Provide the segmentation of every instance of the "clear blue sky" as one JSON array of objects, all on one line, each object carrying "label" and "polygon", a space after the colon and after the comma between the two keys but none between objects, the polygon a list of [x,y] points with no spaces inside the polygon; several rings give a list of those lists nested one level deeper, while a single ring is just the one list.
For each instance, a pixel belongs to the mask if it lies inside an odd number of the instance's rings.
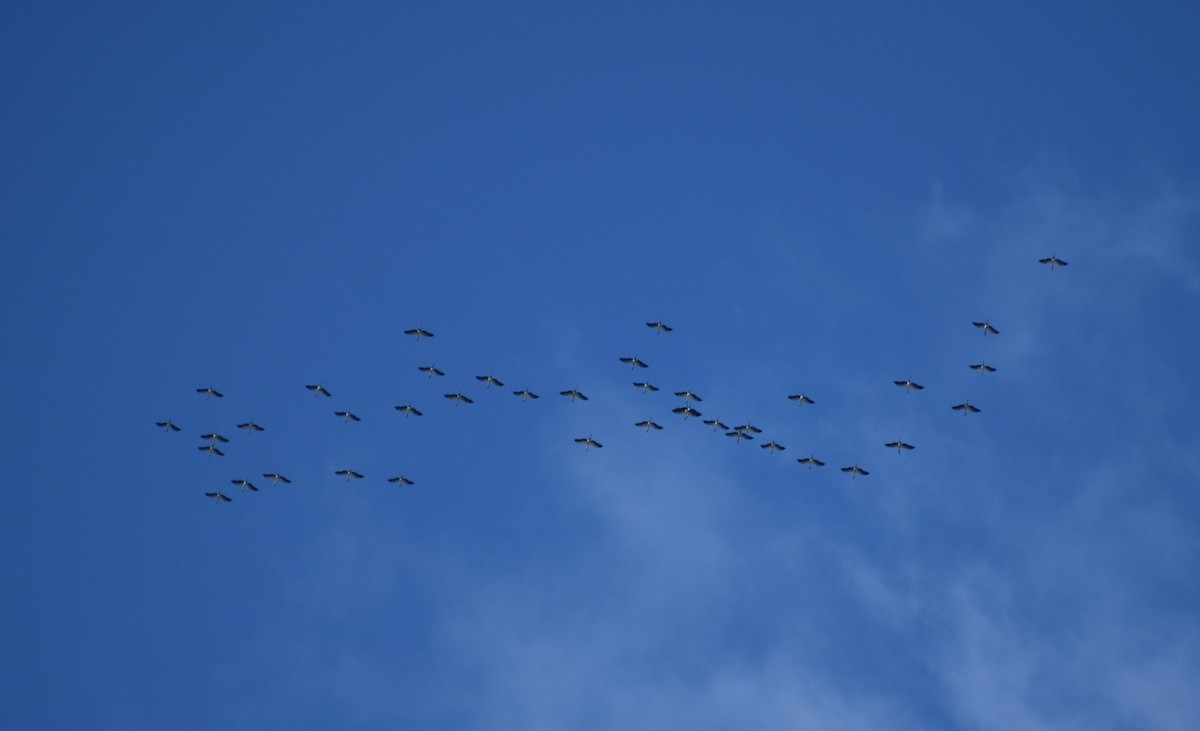
[{"label": "clear blue sky", "polygon": [[[0,198],[3,476],[0,725],[24,729],[632,729],[1194,729],[1200,726],[1200,496],[1196,318],[1200,308],[1200,52],[1200,12],[1190,3],[942,3],[921,11],[880,4],[553,3],[163,4],[30,3],[5,9],[0,27]],[[682,388],[701,394],[703,415],[762,426],[761,438],[742,445],[670,413]],[[202,432],[229,435],[223,459],[198,452]],[[616,360],[635,353],[651,367],[635,374]],[[295,482],[273,487],[258,475],[278,469]],[[555,394],[575,386],[592,398],[573,404]],[[244,495],[228,482],[245,476],[263,489]],[[485,390],[473,377],[490,372],[507,388]],[[426,413],[406,420],[392,408],[408,401]],[[1054,271],[1036,263],[1053,252],[1070,264]],[[882,445],[897,438],[918,447],[899,456]],[[592,434],[605,448],[585,451],[571,440]],[[812,453],[828,465],[808,471],[794,460]],[[656,336],[643,323],[662,318],[675,332]],[[968,417],[949,410],[966,399],[984,410]],[[417,342],[400,334],[419,325],[437,334]],[[667,427],[650,435],[632,426],[647,417]],[[235,499],[218,507],[202,495],[218,488]],[[367,475],[351,485],[332,473],[346,467]],[[234,426],[252,418],[267,430],[247,436]],[[803,391],[817,403],[798,409],[785,396]],[[907,377],[927,387],[909,394],[891,384]],[[476,402],[456,407],[442,396],[460,390]],[[856,463],[872,474],[852,480],[838,468]],[[431,380],[415,370],[432,362],[448,374]],[[982,377],[966,367],[983,359],[999,370]],[[543,398],[523,403],[509,392],[526,386]],[[644,378],[664,390],[642,395],[630,383]],[[971,321],[988,319],[1001,333],[984,337]],[[211,384],[226,396],[208,401],[193,390]],[[400,490],[384,480],[401,473],[417,482]],[[313,397],[306,383],[324,383],[335,397]],[[788,449],[772,456],[757,446],[772,438]]]}]

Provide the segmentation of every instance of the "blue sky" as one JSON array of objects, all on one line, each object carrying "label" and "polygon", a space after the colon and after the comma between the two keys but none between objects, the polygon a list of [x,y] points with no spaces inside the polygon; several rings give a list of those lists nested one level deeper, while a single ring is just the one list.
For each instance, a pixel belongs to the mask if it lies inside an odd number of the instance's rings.
[{"label": "blue sky", "polygon": [[[478,4],[123,4],[42,3],[8,9],[0,26],[0,230],[6,419],[0,423],[8,501],[0,526],[3,586],[0,715],[12,728],[460,728],[1193,729],[1200,721],[1200,608],[1195,324],[1200,305],[1200,109],[1195,9],[1187,5],[938,3],[924,12],[881,4]],[[682,388],[700,393],[705,417],[762,426],[762,438],[742,445],[670,413]],[[223,458],[203,456],[198,435],[216,429],[232,438]],[[635,353],[651,367],[635,374],[616,360]],[[294,484],[268,487],[258,474],[279,470]],[[1036,261],[1054,252],[1071,265],[1051,272]],[[571,441],[591,433],[605,448],[585,452]],[[572,404],[555,393],[575,386],[592,399]],[[244,495],[228,482],[245,476],[263,489]],[[966,418],[949,407],[967,399],[984,410]],[[426,414],[405,420],[392,407],[408,401]],[[794,461],[811,453],[829,463],[810,472]],[[918,446],[901,456],[881,446],[897,438]],[[1002,332],[985,338],[970,322],[987,318]],[[486,391],[473,378],[488,372],[507,385]],[[476,403],[455,407],[442,396],[460,389]],[[631,425],[647,417],[667,427],[649,435]],[[246,436],[234,426],[252,418],[268,431]],[[235,500],[215,507],[202,494],[217,488]],[[508,392],[526,386],[543,396],[526,404]],[[419,325],[437,334],[417,342],[400,334]],[[890,382],[907,377],[927,387],[907,394]],[[353,485],[332,474],[345,467],[367,475]],[[661,318],[676,330],[657,336],[643,324]],[[802,391],[817,402],[800,410],[785,397]],[[430,380],[415,369],[432,362],[448,376]],[[983,359],[999,370],[982,377],[966,367]],[[642,395],[630,383],[644,378],[664,390]],[[872,473],[852,480],[838,469],[854,463]],[[226,397],[207,401],[193,390],[210,384]],[[400,473],[417,483],[399,490],[383,480]],[[324,383],[335,397],[312,397],[306,383]],[[773,456],[756,446],[770,438],[788,448]],[[332,415],[345,407],[363,418],[349,425]]]}]

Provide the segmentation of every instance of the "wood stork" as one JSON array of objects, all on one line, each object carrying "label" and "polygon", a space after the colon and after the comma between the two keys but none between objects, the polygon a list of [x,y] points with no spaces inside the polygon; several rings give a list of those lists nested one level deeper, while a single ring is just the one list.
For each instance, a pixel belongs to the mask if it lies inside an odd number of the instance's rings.
[{"label": "wood stork", "polygon": [[430,378],[435,375],[440,376],[445,376],[444,372],[440,370],[434,365],[427,366],[422,366],[418,368],[419,371],[425,373]]},{"label": "wood stork", "polygon": [[206,497],[213,499],[217,506],[223,502],[232,502],[232,499],[220,492],[205,492]]},{"label": "wood stork", "polygon": [[266,430],[264,428],[252,421],[250,421],[237,425],[237,428],[245,430],[248,432],[261,432]]},{"label": "wood stork", "polygon": [[573,401],[578,400],[587,401],[588,397],[576,389],[569,390],[560,392],[560,395],[568,397]]},{"label": "wood stork", "polygon": [[732,431],[726,432],[725,436],[733,438],[739,443],[743,440],[753,440],[754,437],[743,431],[734,430]]},{"label": "wood stork", "polygon": [[898,454],[904,451],[909,451],[915,449],[915,447],[902,441],[899,440],[887,443],[884,446],[889,449],[897,449]]},{"label": "wood stork", "polygon": [[585,445],[585,451],[593,447],[598,448],[603,448],[603,445],[596,441],[589,435],[587,438],[578,438],[574,439],[575,443]]},{"label": "wood stork", "polygon": [[704,420],[703,423],[711,427],[715,430],[726,431],[730,428],[718,419],[710,419],[708,420]]},{"label": "wood stork", "polygon": [[811,405],[815,403],[812,399],[803,394],[797,394],[795,395],[789,395],[787,398],[797,403],[798,406]]},{"label": "wood stork", "polygon": [[403,476],[396,476],[398,477],[389,478],[387,482],[403,487],[403,486],[415,484],[413,480]]},{"label": "wood stork", "polygon": [[406,404],[402,405],[398,405],[394,407],[397,411],[404,413],[405,417],[412,416],[422,416],[423,413],[410,404]]},{"label": "wood stork", "polygon": [[523,400],[537,399],[540,398],[537,394],[527,389],[518,391],[514,391],[513,394],[519,397]]},{"label": "wood stork", "polygon": [[631,369],[636,368],[647,368],[648,366],[646,363],[638,359],[636,355],[631,357],[622,357],[618,360],[623,363],[631,366]]},{"label": "wood stork", "polygon": [[157,426],[169,432],[177,432],[181,431],[180,427],[174,424],[172,421],[168,420],[169,421],[157,422],[156,423]]},{"label": "wood stork", "polygon": [[643,428],[648,432],[652,429],[656,430],[663,430],[662,426],[651,420],[644,420],[634,424],[636,427]]},{"label": "wood stork", "polygon": [[335,415],[341,418],[346,422],[352,421],[357,422],[361,421],[360,417],[348,411],[339,411],[335,412]]},{"label": "wood stork", "polygon": [[689,406],[683,406],[672,409],[672,413],[683,415],[685,421],[686,420],[691,417],[697,417],[701,416],[701,412],[698,411]]},{"label": "wood stork", "polygon": [[258,491],[258,488],[251,483],[247,480],[243,479],[234,479],[229,482],[235,485],[239,486],[243,492],[247,489],[254,491]]},{"label": "wood stork", "polygon": [[476,380],[485,384],[485,389],[490,389],[491,386],[503,387],[504,384],[493,376],[489,375],[484,375],[482,376],[475,376]]},{"label": "wood stork", "polygon": [[197,388],[196,391],[198,393],[203,394],[208,398],[223,398],[223,394],[217,391],[211,387],[207,387],[203,388]]},{"label": "wood stork", "polygon": [[740,432],[750,434],[761,434],[762,430],[748,423],[747,424],[733,427],[732,430],[736,432]]},{"label": "wood stork", "polygon": [[634,382],[633,385],[645,393],[652,392],[656,392],[660,390],[659,388],[647,382]]},{"label": "wood stork", "polygon": [[205,451],[208,457],[214,454],[218,456],[224,456],[223,452],[212,444],[198,447],[199,451]]},{"label": "wood stork", "polygon": [[651,329],[655,330],[656,334],[670,332],[674,329],[664,324],[661,320],[657,322],[647,322],[646,326]]},{"label": "wood stork", "polygon": [[918,384],[910,379],[903,380],[899,380],[893,381],[895,385],[905,389],[906,393],[913,390],[919,391],[924,389],[923,385]]},{"label": "wood stork", "polygon": [[207,440],[214,444],[218,442],[223,443],[228,443],[229,439],[219,434],[215,433],[211,433],[209,434],[201,435],[201,439]]},{"label": "wood stork", "polygon": [[347,482],[349,482],[351,478],[358,479],[362,479],[363,475],[352,470],[346,469],[342,469],[344,470],[335,471],[335,475],[341,476],[345,477]]},{"label": "wood stork", "polygon": [[798,463],[806,465],[809,470],[814,466],[820,467],[825,465],[825,463],[810,455],[808,458],[797,458]]},{"label": "wood stork", "polygon": [[460,392],[453,394],[445,394],[444,397],[451,400],[455,401],[455,407],[461,403],[472,404],[474,401]]},{"label": "wood stork", "polygon": [[978,371],[981,375],[987,373],[991,373],[996,371],[995,367],[990,366],[983,362],[969,365],[970,369]]},{"label": "wood stork", "polygon": [[288,478],[279,473],[263,473],[262,476],[271,480],[273,486],[279,483],[290,484],[293,482]]},{"label": "wood stork", "polygon": [[689,391],[682,391],[678,392],[675,392],[675,396],[683,399],[686,401],[690,401],[701,402],[702,400],[699,396]]},{"label": "wood stork", "polygon": [[978,413],[982,410],[972,405],[968,402],[965,402],[951,407],[952,410],[961,411],[964,415],[970,413]]},{"label": "wood stork", "polygon": [[761,448],[769,450],[774,453],[780,452],[785,450],[786,448],[774,441],[760,445]]},{"label": "wood stork", "polygon": [[993,334],[999,334],[999,331],[988,322],[984,321],[985,322],[972,322],[973,326],[982,329],[985,336],[990,333]]},{"label": "wood stork", "polygon": [[306,389],[314,392],[314,395],[318,396],[322,395],[327,397],[331,397],[331,393],[320,384],[312,384],[304,386]]},{"label": "wood stork", "polygon": [[851,474],[853,479],[859,475],[867,476],[871,473],[855,465],[841,468],[842,472]]},{"label": "wood stork", "polygon": [[435,336],[433,333],[420,328],[412,328],[404,331],[404,334],[415,337],[418,342],[421,337],[431,338]]},{"label": "wood stork", "polygon": [[1068,265],[1068,263],[1058,258],[1052,254],[1052,256],[1048,258],[1039,259],[1039,263],[1048,265],[1052,269],[1057,266],[1064,267]]}]

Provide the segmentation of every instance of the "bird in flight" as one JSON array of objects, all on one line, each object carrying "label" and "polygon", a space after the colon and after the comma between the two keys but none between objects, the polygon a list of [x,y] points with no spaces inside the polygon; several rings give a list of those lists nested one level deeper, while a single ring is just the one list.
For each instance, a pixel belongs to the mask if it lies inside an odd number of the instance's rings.
[{"label": "bird in flight", "polygon": [[789,395],[788,399],[796,402],[798,406],[809,405],[815,403],[812,399],[803,394],[798,394],[796,395]]},{"label": "bird in flight", "polygon": [[433,338],[434,334],[433,333],[420,328],[416,328],[412,329],[404,330],[404,334],[415,337],[418,342],[421,337]]},{"label": "bird in flight", "polygon": [[503,387],[504,384],[493,376],[489,375],[482,376],[476,376],[476,380],[477,380],[485,384],[485,388],[490,389],[491,386]]},{"label": "bird in flight", "polygon": [[656,430],[663,430],[662,426],[651,420],[644,420],[634,424],[636,427],[643,428],[648,432],[652,429]]},{"label": "bird in flight", "polygon": [[208,398],[223,398],[223,394],[217,391],[211,387],[207,387],[203,388],[197,388],[196,391],[198,393],[203,394]]},{"label": "bird in flight", "polygon": [[906,393],[912,390],[922,390],[925,388],[921,385],[909,379],[899,380],[893,381],[895,385],[905,389]]},{"label": "bird in flight", "polygon": [[739,443],[743,440],[753,440],[754,437],[743,431],[734,430],[726,432],[725,436],[733,438]]},{"label": "bird in flight", "polygon": [[643,393],[651,392],[655,392],[661,389],[657,387],[652,385],[647,382],[634,382],[633,385],[643,391]]},{"label": "bird in flight", "polygon": [[560,395],[568,397],[573,401],[578,400],[587,401],[588,397],[576,389],[569,390],[560,392]]},{"label": "bird in flight", "polygon": [[646,326],[652,329],[657,333],[663,333],[670,332],[674,329],[665,324],[661,321],[656,322],[650,322],[646,323]]},{"label": "bird in flight", "polygon": [[247,489],[254,491],[258,491],[258,488],[251,483],[247,480],[243,479],[232,479],[231,483],[240,487],[243,492]]},{"label": "bird in flight", "polygon": [[673,408],[672,413],[684,415],[684,421],[691,417],[700,417],[702,413],[688,406]]},{"label": "bird in flight", "polygon": [[209,434],[201,435],[201,439],[207,440],[214,444],[217,442],[224,443],[228,443],[229,439],[219,434],[215,433],[211,433]]},{"label": "bird in flight", "polygon": [[402,476],[390,478],[386,481],[399,486],[413,485],[414,481],[406,477]]},{"label": "bird in flight", "polygon": [[952,410],[960,411],[965,414],[972,413],[978,413],[982,410],[972,405],[968,402],[964,402],[964,403],[952,406]]},{"label": "bird in flight", "polygon": [[527,389],[518,391],[514,391],[513,394],[519,397],[523,400],[537,399],[540,398],[538,395]]},{"label": "bird in flight", "polygon": [[331,393],[320,384],[314,384],[312,385],[306,385],[305,388],[310,391],[314,392],[314,395],[323,395],[327,397],[331,397]]},{"label": "bird in flight", "polygon": [[748,423],[747,424],[733,427],[732,431],[750,434],[758,434],[762,433],[762,430]]},{"label": "bird in flight", "polygon": [[181,431],[180,427],[179,427],[169,420],[168,421],[156,422],[157,426],[169,432],[177,432]]},{"label": "bird in flight", "polygon": [[292,481],[288,478],[278,473],[263,473],[262,476],[271,480],[273,486],[279,483],[290,484]]},{"label": "bird in flight", "polygon": [[242,424],[238,424],[237,428],[245,430],[248,432],[260,432],[265,431],[265,428],[257,424],[252,421],[247,422]]},{"label": "bird in flight", "polygon": [[427,377],[431,377],[435,375],[444,377],[445,373],[437,368],[433,365],[428,366],[422,366],[418,368],[419,371],[427,374]]},{"label": "bird in flight", "polygon": [[774,441],[760,445],[761,448],[769,450],[774,453],[785,450],[786,448]]},{"label": "bird in flight", "polygon": [[812,456],[805,458],[798,458],[796,462],[806,465],[810,471],[813,466],[823,466],[826,464]]},{"label": "bird in flight", "polygon": [[361,421],[360,417],[348,411],[338,411],[334,414],[341,418],[345,421],[348,422],[352,421],[357,422]]},{"label": "bird in flight", "polygon": [[859,475],[868,476],[869,472],[855,465],[853,466],[840,468],[842,472],[851,474],[853,479]]},{"label": "bird in flight", "polygon": [[1039,263],[1048,265],[1052,269],[1057,266],[1062,267],[1066,267],[1069,263],[1057,258],[1054,254],[1048,258],[1039,259]]},{"label": "bird in flight", "polygon": [[396,410],[404,413],[406,419],[409,415],[421,417],[423,413],[410,404],[406,404],[395,406]]},{"label": "bird in flight", "polygon": [[973,322],[972,324],[976,327],[982,329],[985,336],[989,333],[994,334],[999,334],[998,330],[992,326],[991,326],[989,322],[985,321],[983,322]]},{"label": "bird in flight", "polygon": [[683,399],[686,401],[690,401],[701,402],[702,400],[699,396],[689,391],[682,391],[678,392],[675,392],[675,396]]},{"label": "bird in flight", "polygon": [[718,419],[712,419],[702,421],[706,425],[711,426],[715,430],[727,431],[730,428]]},{"label": "bird in flight", "polygon": [[219,505],[223,502],[231,502],[233,498],[230,498],[222,493],[218,492],[205,492],[206,497],[213,499],[215,503]]},{"label": "bird in flight", "polygon": [[351,478],[362,479],[363,475],[352,470],[344,469],[343,470],[335,471],[335,475],[341,476],[345,477],[347,482],[349,482]]},{"label": "bird in flight", "polygon": [[585,445],[585,451],[593,447],[598,448],[603,448],[603,445],[596,441],[589,435],[587,438],[578,438],[574,439],[575,443]]},{"label": "bird in flight", "polygon": [[214,454],[218,456],[224,456],[223,452],[215,446],[211,444],[207,445],[201,446],[198,449],[207,453],[207,456],[211,456]]},{"label": "bird in flight", "polygon": [[461,403],[472,404],[474,401],[460,392],[453,394],[445,394],[445,398],[455,401],[455,407]]},{"label": "bird in flight", "polygon": [[913,450],[915,447],[902,441],[899,440],[887,443],[884,446],[889,449],[896,449],[898,453]]},{"label": "bird in flight", "polygon": [[623,363],[631,366],[631,368],[647,368],[648,366],[646,363],[638,359],[636,355],[631,357],[622,357],[618,360]]},{"label": "bird in flight", "polygon": [[979,372],[981,374],[996,372],[996,368],[990,366],[983,362],[982,362],[978,364],[972,364],[968,367]]}]

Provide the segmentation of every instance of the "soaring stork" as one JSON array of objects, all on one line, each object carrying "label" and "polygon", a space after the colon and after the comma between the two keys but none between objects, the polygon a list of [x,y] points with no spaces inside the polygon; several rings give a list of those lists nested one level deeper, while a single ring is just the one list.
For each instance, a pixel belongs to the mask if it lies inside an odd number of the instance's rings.
[{"label": "soaring stork", "polygon": [[896,440],[885,444],[884,446],[889,449],[897,449],[898,454],[904,451],[909,451],[915,449],[915,447],[900,440]]},{"label": "soaring stork", "polygon": [[430,378],[435,375],[440,376],[445,376],[444,372],[440,370],[434,365],[429,365],[427,366],[420,366],[417,370],[426,374]]},{"label": "soaring stork", "polygon": [[405,335],[414,336],[417,341],[422,337],[432,338],[434,335],[433,333],[420,328],[414,328],[403,331]]},{"label": "soaring stork", "polygon": [[345,477],[347,482],[349,482],[351,478],[358,479],[362,479],[363,475],[352,470],[346,469],[342,469],[344,470],[335,471],[335,475],[341,476]]},{"label": "soaring stork", "polygon": [[172,421],[168,420],[169,421],[156,422],[157,426],[169,432],[177,432],[181,431],[180,427],[174,424]]},{"label": "soaring stork", "polygon": [[786,448],[774,441],[760,445],[761,448],[769,450],[774,453],[780,452],[785,450]]},{"label": "soaring stork", "polygon": [[453,394],[445,394],[444,397],[451,400],[455,401],[455,407],[461,403],[472,404],[474,401],[460,392]]},{"label": "soaring stork", "polygon": [[842,472],[851,474],[853,479],[859,475],[867,476],[870,473],[854,464],[853,466],[840,468]]},{"label": "soaring stork", "polygon": [[970,413],[978,413],[982,410],[972,405],[968,402],[964,402],[964,403],[952,406],[952,410],[961,411],[964,415]]},{"label": "soaring stork", "polygon": [[694,409],[690,406],[683,406],[672,409],[672,413],[684,415],[684,421],[691,417],[700,417],[702,413]]},{"label": "soaring stork", "polygon": [[517,396],[526,401],[532,399],[536,399],[540,398],[537,394],[527,389],[525,389],[518,391],[514,391],[513,394]]},{"label": "soaring stork", "polygon": [[729,427],[718,419],[714,419],[704,420],[703,423],[711,427],[715,430],[728,431]]},{"label": "soaring stork", "polygon": [[258,491],[258,488],[251,483],[247,480],[243,479],[232,479],[231,483],[240,487],[243,492],[247,489],[254,491]]},{"label": "soaring stork", "polygon": [[664,324],[661,320],[657,322],[647,322],[646,326],[656,331],[656,334],[670,332],[674,329]]},{"label": "soaring stork", "polygon": [[820,467],[825,465],[825,463],[810,455],[809,457],[796,459],[798,463],[806,465],[809,470],[814,466]]},{"label": "soaring stork", "polygon": [[663,430],[662,426],[651,420],[644,420],[634,424],[636,427],[643,428],[648,432],[652,429],[656,430]]},{"label": "soaring stork", "polygon": [[596,441],[589,435],[587,438],[578,438],[574,439],[575,443],[585,445],[585,451],[593,447],[598,448],[603,448],[603,445]]},{"label": "soaring stork", "polygon": [[219,492],[205,492],[206,497],[213,499],[217,506],[223,502],[231,502],[233,499]]},{"label": "soaring stork", "polygon": [[217,433],[211,433],[209,434],[201,435],[201,439],[207,440],[214,444],[218,442],[223,443],[228,443],[229,439]]},{"label": "soaring stork", "polygon": [[406,477],[402,476],[398,476],[396,477],[390,478],[386,481],[388,482],[402,487],[408,485],[413,485],[414,481]]},{"label": "soaring stork", "polygon": [[264,428],[252,421],[250,421],[237,425],[237,428],[245,430],[248,432],[261,432],[266,430]]},{"label": "soaring stork", "polygon": [[638,359],[636,355],[631,357],[622,357],[618,360],[623,363],[631,366],[631,369],[636,368],[647,368],[648,366],[646,363]]},{"label": "soaring stork", "polygon": [[922,390],[925,388],[921,385],[909,379],[899,380],[893,381],[895,385],[905,389],[906,393],[912,390]]},{"label": "soaring stork", "polygon": [[995,367],[990,366],[983,362],[977,364],[973,364],[969,365],[970,369],[978,371],[980,374],[991,373],[996,371]]},{"label": "soaring stork", "polygon": [[753,440],[754,437],[743,431],[739,431],[735,429],[724,434],[728,437],[734,438],[739,443],[743,440]]},{"label": "soaring stork", "polygon": [[683,399],[686,401],[690,401],[701,402],[702,400],[699,396],[689,391],[682,391],[678,392],[675,392],[675,396]]},{"label": "soaring stork", "polygon": [[196,391],[198,393],[203,394],[208,398],[223,398],[223,394],[217,391],[211,387],[206,387],[202,388],[197,388]]},{"label": "soaring stork", "polygon": [[991,326],[989,322],[985,321],[983,322],[973,322],[972,324],[976,327],[982,329],[985,336],[990,333],[993,334],[999,334],[998,330],[992,326]]},{"label": "soaring stork", "polygon": [[357,422],[361,421],[360,417],[348,411],[338,411],[334,414],[341,418],[345,421],[348,422],[352,421]]},{"label": "soaring stork", "polygon": [[647,382],[634,382],[633,385],[645,393],[651,392],[655,392],[660,390],[659,388]]},{"label": "soaring stork", "polygon": [[762,430],[749,423],[742,425],[732,427],[732,431],[750,434],[761,434]]},{"label": "soaring stork", "polygon": [[1052,269],[1057,266],[1061,267],[1065,267],[1069,264],[1052,254],[1052,256],[1048,258],[1039,259],[1039,263],[1048,265]]},{"label": "soaring stork", "polygon": [[812,399],[803,394],[797,394],[795,395],[789,395],[787,398],[797,403],[798,406],[811,405],[815,403]]},{"label": "soaring stork", "polygon": [[279,473],[263,473],[263,477],[270,479],[273,486],[279,483],[290,484],[293,481]]},{"label": "soaring stork", "polygon": [[405,404],[403,405],[398,405],[394,407],[397,411],[404,413],[405,417],[412,416],[423,416],[422,412],[418,410],[410,404]]},{"label": "soaring stork", "polygon": [[306,389],[314,392],[314,395],[322,395],[327,397],[331,397],[331,393],[320,384],[311,384],[305,386]]},{"label": "soaring stork", "polygon": [[218,456],[224,456],[224,453],[214,445],[210,444],[209,445],[199,446],[198,449],[207,453],[207,456],[211,456],[214,454]]},{"label": "soaring stork", "polygon": [[483,375],[479,376],[475,379],[485,384],[485,389],[490,389],[491,386],[503,387],[504,384],[493,376],[489,375]]},{"label": "soaring stork", "polygon": [[560,392],[560,395],[568,397],[573,401],[578,400],[587,401],[588,397],[576,389],[569,390]]}]

